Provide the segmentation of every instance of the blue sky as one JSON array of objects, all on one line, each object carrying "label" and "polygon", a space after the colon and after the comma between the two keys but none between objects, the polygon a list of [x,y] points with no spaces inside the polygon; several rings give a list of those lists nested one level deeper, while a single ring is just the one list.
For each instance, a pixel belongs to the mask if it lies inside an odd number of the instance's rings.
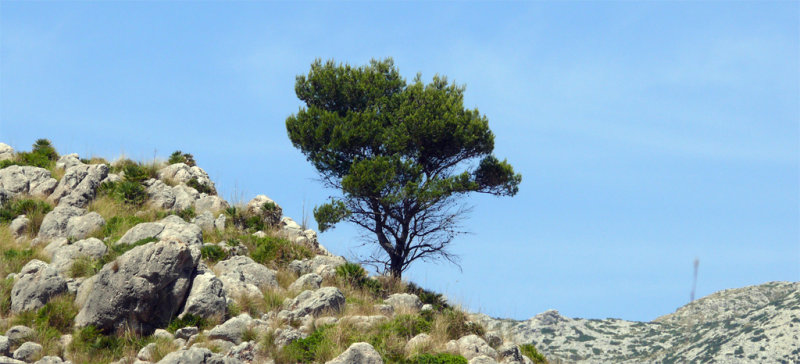
[{"label": "blue sky", "polygon": [[[4,2],[0,2],[0,140],[24,151],[39,137],[51,138],[61,153],[142,159],[163,158],[176,149],[191,152],[230,201],[245,201],[262,192],[274,199],[297,221],[333,192],[321,189],[313,169],[287,139],[284,120],[301,106],[293,91],[295,75],[306,73],[315,57],[362,65],[372,58],[391,57],[408,80],[420,71],[425,80],[438,73],[467,86],[464,103],[485,113],[496,136],[496,155],[509,160],[524,178],[515,198],[472,196],[465,201],[476,208],[464,224],[469,233],[452,244],[464,270],[442,262],[415,264],[406,277],[445,294],[467,308],[496,316],[524,319],[551,308],[573,317],[651,320],[688,302],[694,258],[701,260],[696,295],[775,280],[800,281],[800,148],[800,5],[796,2],[352,2]],[[344,225],[321,235],[323,245],[349,258],[359,254],[356,230]]]}]

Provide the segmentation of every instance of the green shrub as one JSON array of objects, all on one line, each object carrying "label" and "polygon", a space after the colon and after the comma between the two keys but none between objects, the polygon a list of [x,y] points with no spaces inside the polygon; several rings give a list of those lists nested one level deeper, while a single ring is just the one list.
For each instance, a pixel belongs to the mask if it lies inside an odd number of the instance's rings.
[{"label": "green shrub", "polygon": [[408,293],[414,294],[418,296],[423,304],[431,304],[436,311],[440,311],[446,308],[450,308],[442,294],[427,290],[418,286],[412,282],[409,282],[406,289]]},{"label": "green shrub", "polygon": [[265,202],[261,207],[263,211],[267,212],[271,212],[276,210],[277,209],[277,205],[275,203],[271,202]]},{"label": "green shrub", "polygon": [[131,215],[127,216],[121,215],[114,216],[107,220],[101,231],[103,237],[109,237],[112,242],[117,240],[122,237],[127,230],[136,225],[147,221],[143,218]]},{"label": "green shrub", "polygon": [[407,364],[467,364],[468,362],[465,358],[461,356],[448,353],[439,353],[437,354],[421,354],[407,361]]},{"label": "green shrub", "polygon": [[11,291],[15,282],[13,278],[8,278],[0,280],[0,316],[4,317],[8,315],[10,311],[11,301]]},{"label": "green shrub", "polygon": [[140,183],[146,181],[149,177],[148,172],[140,165],[136,163],[132,163],[128,164],[125,164],[123,168],[124,177],[125,181],[135,182]]},{"label": "green shrub", "polygon": [[33,166],[48,169],[52,169],[59,156],[49,140],[45,139],[38,139],[33,145],[31,152],[17,152],[12,160],[0,161],[0,168],[4,168],[12,165],[29,166]]},{"label": "green shrub", "polygon": [[196,218],[196,212],[194,208],[195,207],[188,207],[188,208],[175,212],[176,215],[180,217],[184,220],[188,222],[190,222],[195,216]]},{"label": "green shrub", "polygon": [[251,258],[262,264],[266,264],[272,262],[279,266],[285,265],[296,259],[310,258],[313,254],[307,247],[292,243],[285,239],[277,237],[266,236],[262,238],[252,237],[250,243],[256,248],[251,251]]},{"label": "green shrub", "polygon": [[336,267],[336,275],[348,283],[352,286],[357,287],[361,287],[363,283],[367,277],[367,273],[365,269],[360,265],[355,263],[347,262],[344,264]]},{"label": "green shrub", "polygon": [[33,249],[22,249],[10,248],[2,251],[2,255],[0,255],[0,272],[5,274],[10,273],[15,273],[20,271],[24,265],[34,258],[34,253]]},{"label": "green shrub", "polygon": [[14,200],[6,204],[2,207],[0,207],[0,223],[5,222],[10,222],[18,216],[23,214],[32,219],[33,216],[43,216],[52,210],[52,206],[48,202],[32,199],[17,199],[19,200]]},{"label": "green shrub", "polygon": [[389,322],[381,326],[381,331],[389,331],[393,334],[402,337],[408,340],[421,333],[427,333],[431,331],[431,322],[423,317],[418,315],[399,315]]},{"label": "green shrub", "polygon": [[533,344],[523,344],[519,346],[522,354],[530,359],[536,364],[546,364],[548,363],[544,355],[538,352]]},{"label": "green shrub", "polygon": [[203,259],[214,262],[222,260],[226,258],[227,254],[222,248],[217,245],[205,245],[201,247],[201,255]]},{"label": "green shrub", "polygon": [[51,299],[42,307],[37,310],[34,323],[34,327],[48,327],[53,328],[62,333],[67,333],[71,332],[73,325],[73,321],[79,311],[74,302],[74,297],[71,295],[63,295]]},{"label": "green shrub", "polygon": [[81,256],[74,260],[69,270],[67,275],[72,278],[81,277],[88,277],[92,276],[98,272],[102,267],[99,260],[93,258],[89,256]]},{"label": "green shrub", "polygon": [[186,185],[195,189],[200,193],[205,193],[210,195],[214,194],[214,190],[209,186],[205,184],[199,182],[196,177],[192,177],[186,184],[188,184]]},{"label": "green shrub", "polygon": [[178,150],[171,154],[168,160],[168,164],[183,163],[189,166],[195,166],[196,164],[193,158],[193,155],[188,153],[184,153]]},{"label": "green shrub", "polygon": [[34,153],[43,156],[52,161],[58,160],[59,156],[55,149],[52,145],[51,141],[47,139],[37,139],[33,146],[32,153]]},{"label": "green shrub", "polygon": [[453,309],[444,309],[441,313],[444,319],[446,326],[445,330],[449,339],[457,339],[464,336],[472,334],[483,336],[485,332],[484,328],[480,325],[469,320],[467,315],[464,312]]},{"label": "green shrub", "polygon": [[68,349],[74,352],[86,354],[90,358],[94,359],[99,358],[105,358],[99,362],[106,362],[113,361],[113,358],[118,358],[125,354],[127,350],[137,350],[147,344],[151,340],[133,335],[106,335],[94,326],[89,325],[77,331],[73,334],[73,340]]},{"label": "green shrub", "polygon": [[147,200],[147,194],[143,185],[139,182],[127,180],[115,182],[105,182],[98,187],[98,194],[111,196],[114,200],[129,205],[136,206],[140,206]]},{"label": "green shrub", "polygon": [[209,326],[209,321],[202,317],[190,314],[186,314],[184,317],[180,318],[177,317],[170,322],[166,330],[173,333],[179,329],[192,326],[197,327],[201,331],[205,329]]},{"label": "green shrub", "polygon": [[287,357],[288,361],[298,363],[310,363],[315,361],[319,355],[320,351],[330,348],[333,344],[331,340],[327,337],[326,332],[331,326],[324,326],[319,328],[306,338],[297,340],[287,345],[283,349],[283,354]]}]

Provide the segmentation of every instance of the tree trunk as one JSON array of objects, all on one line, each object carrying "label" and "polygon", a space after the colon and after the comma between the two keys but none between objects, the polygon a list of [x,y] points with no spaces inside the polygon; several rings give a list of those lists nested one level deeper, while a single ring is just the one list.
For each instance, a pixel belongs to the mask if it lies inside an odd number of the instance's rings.
[{"label": "tree trunk", "polygon": [[403,263],[403,257],[399,255],[393,254],[390,257],[390,273],[393,278],[397,279],[401,279]]}]

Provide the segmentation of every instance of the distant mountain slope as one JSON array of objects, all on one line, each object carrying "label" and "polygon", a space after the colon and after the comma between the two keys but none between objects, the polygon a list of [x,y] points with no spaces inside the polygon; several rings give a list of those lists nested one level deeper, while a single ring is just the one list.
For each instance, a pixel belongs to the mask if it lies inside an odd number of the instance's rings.
[{"label": "distant mountain slope", "polygon": [[488,330],[496,330],[517,343],[532,343],[553,362],[598,363],[684,363],[688,362],[717,363],[800,363],[800,282],[770,282],[765,284],[721,291],[695,301],[679,309],[674,313],[660,317],[649,323],[610,319],[603,320],[566,318],[551,310],[524,321],[494,319],[484,315],[474,315],[473,319],[482,322]]}]

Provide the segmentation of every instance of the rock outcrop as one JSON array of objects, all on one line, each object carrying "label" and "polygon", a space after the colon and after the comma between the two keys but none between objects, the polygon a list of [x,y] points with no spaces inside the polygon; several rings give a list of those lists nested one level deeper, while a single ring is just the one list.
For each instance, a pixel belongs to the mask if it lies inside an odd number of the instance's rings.
[{"label": "rock outcrop", "polygon": [[43,306],[52,298],[56,296],[67,292],[67,284],[63,277],[61,277],[56,269],[44,262],[34,259],[27,263],[20,272],[18,278],[11,291],[11,312],[19,312],[37,309]]},{"label": "rock outcrop", "polygon": [[49,196],[57,186],[58,181],[51,177],[51,173],[47,170],[43,168],[28,166],[19,166],[13,165],[0,170],[0,190],[3,190],[10,197],[15,197],[19,195],[30,195],[44,197]]},{"label": "rock outcrop", "polygon": [[129,328],[137,332],[148,334],[153,332],[156,328],[165,326],[179,311],[184,303],[192,281],[192,276],[198,264],[199,256],[198,251],[193,251],[188,244],[172,240],[167,240],[138,246],[118,257],[116,261],[106,264],[96,276],[86,302],[75,319],[76,325],[80,327],[92,325],[106,332]]}]

